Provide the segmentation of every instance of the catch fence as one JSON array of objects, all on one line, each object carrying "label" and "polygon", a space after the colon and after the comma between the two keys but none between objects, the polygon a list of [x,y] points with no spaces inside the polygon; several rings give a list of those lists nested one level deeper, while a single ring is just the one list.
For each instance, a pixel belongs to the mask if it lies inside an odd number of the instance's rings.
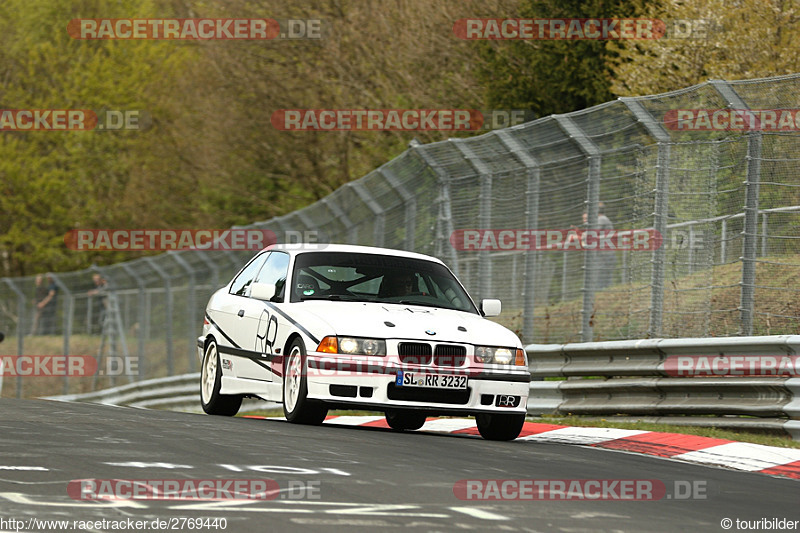
[{"label": "catch fence", "polygon": [[[498,320],[518,332],[525,343],[561,343],[643,338],[794,334],[800,324],[800,100],[800,74],[766,79],[730,82],[717,80],[666,94],[622,99],[577,112],[552,116],[467,139],[456,139],[424,145],[413,143],[400,156],[306,208],[246,227],[273,230],[279,239],[312,231],[318,240],[412,250],[441,258],[455,271],[475,298],[500,297],[504,310]],[[239,269],[253,252],[215,251],[179,251],[82,271],[53,274],[53,282],[59,287],[54,323],[35,333],[35,277],[0,279],[0,328],[8,335],[0,354],[50,353],[137,357],[139,379],[196,371],[195,343],[207,298]],[[608,223],[618,230],[650,230],[664,238],[656,249],[601,251],[597,250],[527,249],[486,241],[484,250],[463,250],[455,236],[459,230],[508,230],[600,228]],[[116,345],[103,345],[99,296],[89,296],[95,271],[106,278],[120,318]],[[88,384],[77,379],[53,380],[45,393],[79,392],[134,376],[105,376]],[[720,127],[718,110],[751,111],[758,119],[742,130]],[[7,377],[4,395],[22,394],[22,378]]]}]

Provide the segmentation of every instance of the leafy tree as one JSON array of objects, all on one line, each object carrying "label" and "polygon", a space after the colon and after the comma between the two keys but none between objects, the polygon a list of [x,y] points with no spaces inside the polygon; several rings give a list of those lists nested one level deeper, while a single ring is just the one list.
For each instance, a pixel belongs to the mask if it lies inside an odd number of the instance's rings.
[{"label": "leafy tree", "polygon": [[662,2],[648,6],[648,16],[667,21],[667,35],[662,39],[647,41],[626,41],[617,43],[619,56],[613,67],[613,92],[620,96],[634,96],[660,93],[680,89],[712,79],[732,80],[776,76],[800,71],[800,48],[796,44],[800,36],[800,12],[795,0],[697,0],[689,2]]},{"label": "leafy tree", "polygon": [[[613,100],[611,64],[617,53],[609,40],[501,40],[497,41],[482,41],[476,46],[483,61],[479,74],[481,85],[485,88],[488,105],[494,108],[514,108],[529,109],[539,116],[575,111]],[[507,18],[637,18],[642,10],[638,0],[526,0],[521,2],[519,12]]]}]

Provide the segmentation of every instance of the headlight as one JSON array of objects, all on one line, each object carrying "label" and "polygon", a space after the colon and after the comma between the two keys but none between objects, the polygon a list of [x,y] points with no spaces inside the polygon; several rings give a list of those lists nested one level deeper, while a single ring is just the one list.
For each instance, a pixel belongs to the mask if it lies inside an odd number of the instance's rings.
[{"label": "headlight", "polygon": [[[522,352],[522,350],[512,349],[514,348],[497,347],[477,346],[475,349],[475,361],[479,363],[486,363],[508,365],[519,364],[519,354],[516,352]],[[524,363],[524,355],[523,357],[523,365]]]},{"label": "headlight", "polygon": [[343,354],[354,355],[384,356],[386,352],[385,340],[363,338],[341,337],[338,340],[339,353]]},{"label": "headlight", "polygon": [[512,350],[505,348],[499,348],[495,350],[494,361],[498,364],[509,364],[512,359]]}]

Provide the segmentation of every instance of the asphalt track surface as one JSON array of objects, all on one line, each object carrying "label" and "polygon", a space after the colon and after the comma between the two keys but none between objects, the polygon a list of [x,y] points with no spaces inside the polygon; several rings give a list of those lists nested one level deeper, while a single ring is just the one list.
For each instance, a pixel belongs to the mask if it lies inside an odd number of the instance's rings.
[{"label": "asphalt track surface", "polygon": [[[183,518],[226,519],[226,531],[244,532],[283,531],[570,531],[723,531],[721,519],[739,520],[800,519],[800,481],[682,463],[663,459],[577,446],[523,442],[489,442],[473,436],[416,432],[398,433],[385,429],[326,425],[315,427],[293,425],[283,421],[220,417],[48,401],[4,399],[0,401],[0,531],[35,531],[78,530],[73,521],[108,521],[86,525],[85,531],[113,531],[110,520],[126,527],[131,521],[171,520],[170,530],[191,530]],[[91,501],[72,498],[66,490],[70,481],[85,478],[135,480],[235,479],[274,480],[280,489],[271,500],[180,501],[148,500]],[[454,484],[463,479],[612,480],[661,480],[668,494],[657,501],[558,500],[490,501],[461,500],[454,494]],[[47,527],[32,520],[68,520],[71,527]],[[202,527],[199,531],[223,531],[220,521],[216,527]],[[687,486],[702,488],[687,498]],[[11,520],[25,521],[23,528],[12,525]]]}]

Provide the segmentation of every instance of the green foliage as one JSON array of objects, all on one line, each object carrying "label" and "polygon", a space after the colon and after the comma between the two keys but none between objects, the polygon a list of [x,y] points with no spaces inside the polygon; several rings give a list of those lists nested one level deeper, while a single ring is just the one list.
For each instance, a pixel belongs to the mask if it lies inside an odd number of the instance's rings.
[{"label": "green foliage", "polygon": [[[616,53],[606,40],[512,40],[508,41],[482,41],[476,46],[484,62],[478,77],[486,91],[488,105],[493,108],[530,109],[540,116],[579,110],[614,99],[610,67]],[[521,3],[519,18],[635,18],[640,11],[637,0],[527,0]]]},{"label": "green foliage", "polygon": [[[0,136],[0,177],[4,193],[0,200],[0,248],[5,249],[6,272],[17,274],[29,274],[36,271],[75,269],[97,259],[103,262],[119,260],[120,254],[105,253],[102,257],[67,250],[63,238],[70,229],[84,227],[128,227],[137,216],[128,208],[129,195],[137,195],[137,175],[144,166],[162,174],[168,167],[168,160],[161,159],[159,132],[41,131],[3,132]],[[2,7],[14,17],[4,16],[0,47],[5,57],[1,67],[4,83],[0,102],[3,109],[34,109],[143,110],[152,115],[164,116],[162,101],[166,94],[159,85],[162,71],[178,73],[192,53],[186,48],[169,43],[134,41],[83,41],[71,39],[66,32],[67,22],[73,18],[99,12],[107,18],[130,12],[151,13],[158,11],[150,0],[129,0],[122,2],[103,0],[70,3],[42,0],[8,0]]]}]

